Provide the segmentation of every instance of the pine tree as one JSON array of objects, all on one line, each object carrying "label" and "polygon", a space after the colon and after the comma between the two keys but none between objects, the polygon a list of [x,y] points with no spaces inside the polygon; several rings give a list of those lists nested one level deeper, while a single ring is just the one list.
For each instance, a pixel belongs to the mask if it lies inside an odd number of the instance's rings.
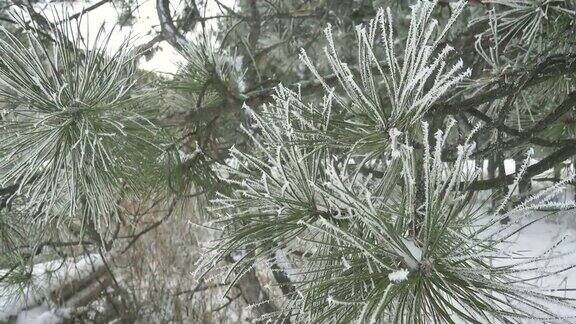
[{"label": "pine tree", "polygon": [[[528,274],[554,258],[549,251],[526,259],[508,255],[505,265],[500,260],[507,252],[506,242],[530,219],[530,212],[556,205],[550,201],[559,188],[555,186],[528,199],[513,208],[507,208],[512,189],[493,213],[488,215],[476,206],[481,203],[470,190],[480,171],[469,163],[476,145],[473,140],[483,127],[474,127],[456,147],[452,163],[442,159],[453,135],[456,121],[450,119],[437,130],[431,130],[426,116],[446,93],[472,74],[458,61],[451,65],[447,60],[452,48],[447,45],[439,46],[463,8],[463,1],[456,4],[446,25],[440,27],[432,17],[434,4],[421,1],[412,8],[409,30],[401,52],[394,40],[392,11],[381,10],[369,25],[357,28],[358,78],[338,57],[330,26],[325,31],[328,42],[326,57],[338,81],[339,92],[325,82],[304,52],[301,58],[324,87],[324,99],[319,102],[305,100],[300,93],[281,86],[277,87],[273,102],[253,113],[254,124],[245,132],[253,139],[250,153],[232,149],[233,167],[225,167],[225,180],[238,189],[213,200],[218,218],[212,223],[223,232],[207,259],[208,264],[224,259],[231,251],[243,251],[230,270],[232,283],[257,262],[298,263],[298,269],[290,271],[290,284],[294,288],[276,316],[314,322],[412,322],[416,323],[464,321],[508,322],[518,320],[563,321],[552,304],[573,311],[574,304],[548,290],[532,287],[531,282],[569,269],[563,264],[542,274]],[[512,184],[514,189],[527,169],[531,150]],[[514,219],[507,225],[501,225],[502,219]],[[572,208],[572,204],[560,204],[559,208]]]},{"label": "pine tree", "polygon": [[[83,16],[107,2],[100,2],[76,14],[41,13],[32,4],[14,3],[23,13],[6,19],[0,38],[0,306],[18,305],[16,312],[40,306],[56,321],[135,322],[240,322],[479,323],[574,322],[575,307],[571,285],[557,282],[574,268],[569,230],[539,250],[528,251],[514,243],[518,235],[551,221],[573,217],[574,200],[562,198],[574,181],[565,163],[576,155],[572,124],[576,98],[574,75],[576,71],[576,3],[570,0],[378,1],[239,0],[234,6],[221,1],[189,1],[175,11],[168,0],[155,2],[160,23],[158,35],[144,45],[131,38],[115,48],[108,30],[89,36],[83,28]],[[156,43],[165,40],[183,56],[176,74],[166,77],[138,69],[141,57],[156,55]],[[119,24],[128,27],[138,19],[130,9],[139,5],[137,1],[121,2]],[[515,159],[515,172],[506,172],[507,159]],[[206,13],[210,5],[221,13],[213,16]],[[209,31],[208,21],[216,21],[217,29]],[[544,174],[555,169],[550,180]]]}]

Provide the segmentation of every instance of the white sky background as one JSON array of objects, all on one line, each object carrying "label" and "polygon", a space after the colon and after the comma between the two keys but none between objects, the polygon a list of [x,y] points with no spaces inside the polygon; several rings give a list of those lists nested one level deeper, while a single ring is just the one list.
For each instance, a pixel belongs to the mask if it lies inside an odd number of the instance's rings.
[{"label": "white sky background", "polygon": [[[116,49],[129,35],[135,39],[131,42],[136,46],[147,42],[159,33],[160,29],[155,0],[137,0],[139,6],[134,11],[134,24],[122,27],[117,25],[118,19],[121,9],[115,7],[113,3],[109,2],[85,14],[81,22],[83,36],[87,32],[91,35],[95,35],[103,24],[107,33],[115,28],[110,40],[110,50]],[[141,68],[155,72],[172,74],[176,72],[181,56],[164,40],[158,44],[160,48],[148,62],[145,58],[141,58]],[[49,20],[55,10],[61,16],[65,11],[70,15],[77,13],[99,1],[93,0],[91,1],[79,1],[74,3],[54,1],[36,5],[37,10],[43,11]],[[200,8],[201,16],[212,16],[220,14],[220,10],[214,1],[208,0],[205,12]],[[215,29],[217,20],[206,20],[206,29]],[[228,7],[234,7],[236,0],[219,0]],[[178,0],[172,0],[171,4],[172,10],[181,9],[177,7],[182,2]],[[201,27],[198,23],[194,32],[198,32]],[[191,35],[187,34],[189,40]]]}]

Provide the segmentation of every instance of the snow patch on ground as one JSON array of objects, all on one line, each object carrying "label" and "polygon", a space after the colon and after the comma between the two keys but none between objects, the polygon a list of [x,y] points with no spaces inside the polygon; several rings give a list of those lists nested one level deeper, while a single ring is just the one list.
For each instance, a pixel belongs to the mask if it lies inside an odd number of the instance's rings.
[{"label": "snow patch on ground", "polygon": [[67,316],[67,312],[64,312],[59,309],[55,310],[51,309],[45,304],[38,306],[33,308],[29,310],[24,311],[19,314],[15,324],[56,324],[61,323],[63,319]]},{"label": "snow patch on ground", "polygon": [[[572,267],[576,264],[576,230],[574,226],[574,220],[567,218],[574,218],[573,211],[563,213],[555,218],[538,222],[523,229],[512,238],[505,250],[511,257],[524,259],[546,255],[559,257],[550,259],[538,261],[539,268],[522,273],[522,277],[532,279],[529,283],[543,290],[555,291],[554,295],[565,297],[576,298],[576,291],[570,289],[576,288],[576,268]],[[551,303],[546,306],[553,310],[558,319],[551,322],[573,322],[576,317],[574,310],[555,303]],[[503,265],[519,262],[509,259],[503,259],[497,262]],[[534,320],[526,319],[521,322],[530,324],[542,323],[542,320]],[[522,306],[511,302],[512,307],[520,307]],[[526,224],[531,219],[525,219]],[[534,214],[534,218],[539,217]]]},{"label": "snow patch on ground", "polygon": [[[51,321],[57,318],[61,319],[66,316],[67,311],[60,308],[56,309],[52,309],[42,302],[49,293],[64,283],[70,282],[86,276],[101,265],[102,261],[99,255],[90,255],[79,258],[70,258],[63,261],[54,261],[37,264],[33,270],[33,278],[30,287],[24,289],[23,293],[19,296],[15,298],[9,298],[0,294],[0,321],[4,321],[17,316],[17,323],[48,324],[59,323]],[[7,270],[0,270],[0,276],[4,275]],[[5,287],[0,286],[0,291]]]}]

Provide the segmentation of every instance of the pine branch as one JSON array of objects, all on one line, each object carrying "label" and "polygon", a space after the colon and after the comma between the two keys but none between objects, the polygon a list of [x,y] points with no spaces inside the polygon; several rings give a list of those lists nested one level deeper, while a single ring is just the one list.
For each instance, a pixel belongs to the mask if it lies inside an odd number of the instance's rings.
[{"label": "pine branch", "polygon": [[[463,112],[477,116],[481,116],[475,108],[482,105],[542,83],[556,77],[576,73],[576,54],[565,54],[548,57],[533,70],[541,71],[518,88],[511,84],[499,84],[494,88],[457,103],[438,103],[427,112],[426,116],[455,114]],[[243,102],[250,106],[256,106],[268,100],[275,91],[275,86],[265,89],[257,90],[244,94],[239,97],[228,97],[224,105],[208,106],[202,107],[166,117],[166,123],[172,125],[180,125],[198,121],[206,121],[223,114],[235,112],[239,112]],[[299,87],[304,95],[309,94],[322,89],[322,83],[317,79],[300,82],[288,87],[293,88]],[[338,74],[334,73],[322,77],[326,84],[333,86],[338,83]],[[361,69],[357,66],[353,66],[349,70],[358,75]],[[550,145],[550,142],[541,141],[532,139],[541,145]],[[510,72],[509,78],[514,78],[520,71]],[[386,62],[379,62],[383,69],[387,68]],[[373,72],[377,72],[377,66],[373,64]],[[529,75],[535,72],[527,72],[525,76]]]},{"label": "pine branch", "polygon": [[[435,105],[435,107],[428,111],[427,115],[430,116],[438,114],[446,115],[455,114],[462,112],[470,112],[482,105],[508,96],[512,94],[526,89],[557,77],[576,73],[576,53],[570,53],[566,54],[556,55],[547,58],[534,69],[540,71],[527,82],[522,83],[521,87],[517,88],[512,84],[505,84],[498,83],[491,89],[464,100],[457,103],[450,103],[442,102]],[[532,70],[527,72],[517,71],[511,73],[506,77],[513,78],[531,75],[533,72]]]},{"label": "pine branch", "polygon": [[[547,140],[534,135],[545,130],[556,122],[563,116],[570,111],[576,108],[576,91],[573,91],[565,98],[562,103],[535,123],[532,127],[522,131],[500,124],[495,128],[509,135],[515,137],[497,144],[499,149],[504,150],[512,149],[528,142],[545,147],[556,147],[568,145],[575,143],[576,145],[576,140],[572,139],[565,139]],[[490,124],[494,122],[486,115],[476,110],[470,110],[471,115],[480,117],[480,119]],[[485,156],[494,149],[494,145],[473,153],[473,157],[481,157]]]},{"label": "pine branch", "polygon": [[[179,49],[187,42],[186,39],[175,25],[173,21],[170,9],[170,0],[156,0],[156,8],[158,16],[160,22],[161,32],[162,37],[170,43],[175,48]],[[197,21],[195,16],[192,16],[185,22],[189,29],[193,28]],[[192,3],[192,7],[196,9],[195,1],[193,0]]]},{"label": "pine branch", "polygon": [[[550,169],[559,163],[576,155],[576,145],[572,144],[563,147],[543,158],[538,162],[529,166],[523,176],[527,178],[531,178],[540,174]],[[471,184],[465,188],[472,191],[493,189],[512,184],[519,175],[521,174],[517,172],[516,173],[510,174],[503,177],[498,177],[493,179],[483,180],[477,180],[471,183]]]}]

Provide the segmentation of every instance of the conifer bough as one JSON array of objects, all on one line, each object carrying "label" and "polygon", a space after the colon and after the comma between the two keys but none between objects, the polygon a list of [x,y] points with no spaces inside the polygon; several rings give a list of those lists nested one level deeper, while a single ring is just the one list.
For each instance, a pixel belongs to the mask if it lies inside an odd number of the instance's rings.
[{"label": "conifer bough", "polygon": [[120,191],[133,192],[142,189],[142,175],[145,170],[155,173],[164,152],[161,142],[162,132],[148,119],[153,97],[143,91],[144,82],[137,75],[135,53],[126,41],[110,54],[106,52],[109,46],[110,34],[105,34],[102,28],[92,39],[81,38],[80,21],[75,23],[68,21],[48,31],[52,40],[36,33],[27,33],[22,40],[5,29],[1,29],[0,46],[0,98],[3,104],[2,117],[0,121],[0,183],[2,187],[17,186],[15,196],[24,197],[30,212],[35,213],[38,220],[50,223],[77,219],[96,228],[106,228],[115,216]]},{"label": "conifer bough", "polygon": [[[214,199],[214,213],[219,216],[209,225],[220,229],[220,238],[203,260],[208,267],[239,253],[224,279],[233,285],[256,264],[273,262],[282,266],[289,279],[278,284],[293,287],[279,302],[285,305],[275,313],[266,315],[281,321],[290,318],[303,322],[416,323],[506,323],[533,320],[548,322],[573,322],[573,317],[558,314],[575,314],[576,303],[558,291],[538,287],[537,281],[569,270],[573,266],[560,261],[566,254],[556,255],[549,250],[529,257],[518,257],[508,252],[511,238],[520,230],[549,215],[535,216],[537,210],[553,206],[562,209],[573,208],[573,204],[552,203],[551,199],[570,178],[510,208],[510,197],[527,168],[533,151],[529,150],[511,189],[494,211],[489,213],[478,207],[478,198],[466,189],[481,173],[471,160],[480,126],[471,129],[465,142],[458,145],[455,161],[446,164],[443,154],[450,137],[454,135],[456,122],[452,119],[432,133],[425,115],[446,93],[470,75],[460,60],[451,66],[448,60],[449,46],[440,44],[464,6],[464,0],[455,4],[447,24],[441,27],[432,17],[434,2],[419,1],[413,6],[406,41],[399,47],[393,34],[393,20],[390,11],[381,10],[368,26],[356,29],[360,76],[356,77],[347,65],[338,58],[330,28],[326,29],[328,63],[339,82],[337,90],[325,84],[304,51],[300,57],[324,87],[324,100],[317,102],[304,99],[299,92],[278,86],[272,102],[253,114],[254,123],[246,132],[253,142],[250,150],[231,149],[232,163],[222,169],[222,179],[237,189]],[[367,165],[381,174],[377,179],[361,171]],[[506,218],[515,220],[507,225],[501,224]]]}]

